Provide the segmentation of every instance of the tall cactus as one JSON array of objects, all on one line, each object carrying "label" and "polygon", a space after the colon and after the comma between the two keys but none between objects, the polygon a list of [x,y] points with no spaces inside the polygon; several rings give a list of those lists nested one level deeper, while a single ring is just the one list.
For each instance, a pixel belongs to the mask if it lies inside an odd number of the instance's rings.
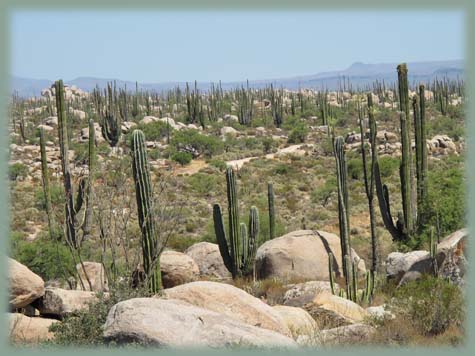
[{"label": "tall cactus", "polygon": [[376,130],[374,118],[372,110],[373,110],[372,93],[367,94],[368,109],[371,117],[369,120],[370,132],[369,140],[371,153],[370,155],[371,161],[368,173],[367,155],[366,152],[365,135],[363,115],[361,107],[358,105],[359,120],[361,143],[361,150],[363,165],[364,186],[368,202],[370,220],[371,242],[372,257],[371,268],[372,272],[376,271],[379,264],[379,255],[378,257],[379,242],[376,233],[376,225],[374,209],[374,193],[375,189],[374,174],[377,153],[376,140]]},{"label": "tall cactus", "polygon": [[111,147],[116,147],[119,141],[121,134],[121,127],[119,114],[118,101],[115,94],[115,85],[113,93],[111,84],[108,84],[107,97],[107,108],[102,118],[101,123],[102,135],[104,139],[108,142]]},{"label": "tall cactus", "polygon": [[338,193],[338,214],[339,218],[340,240],[342,256],[342,262],[343,272],[347,286],[347,293],[352,300],[354,285],[351,258],[350,233],[349,222],[348,196],[347,181],[347,169],[344,148],[344,141],[343,137],[339,136],[334,139],[334,154],[336,162],[336,169]]},{"label": "tall cactus", "polygon": [[161,247],[159,244],[154,211],[153,210],[153,193],[152,189],[144,135],[142,131],[138,130],[134,130],[132,134],[132,147],[133,160],[132,164],[136,193],[136,197],[139,221],[142,237],[141,244],[142,242],[143,263],[144,269],[148,282],[148,286],[151,293],[156,293],[162,288],[160,265],[160,257]]},{"label": "tall cactus", "polygon": [[269,182],[268,185],[268,200],[269,220],[269,239],[272,240],[275,236],[275,213],[274,198],[273,183]]},{"label": "tall cactus", "polygon": [[95,133],[94,122],[91,118],[89,121],[89,128],[88,151],[88,162],[89,176],[87,182],[87,204],[84,221],[83,228],[84,239],[87,239],[91,234],[92,215],[93,189],[93,177],[95,169],[96,158],[95,151]]},{"label": "tall cactus", "polygon": [[250,210],[248,229],[245,224],[239,224],[239,215],[236,180],[234,172],[232,168],[228,167],[226,171],[227,190],[229,227],[228,236],[226,236],[220,204],[215,204],[213,208],[213,216],[215,232],[222,258],[227,269],[231,272],[233,279],[239,276],[243,276],[249,274],[254,260],[257,246],[257,236],[259,232],[259,217],[257,208],[253,206]]},{"label": "tall cactus", "polygon": [[427,172],[428,168],[427,161],[427,148],[426,137],[425,114],[425,88],[423,84],[420,84],[419,89],[419,106],[418,104],[419,112],[418,119],[419,123],[416,127],[416,146],[417,168],[417,208],[418,216],[417,214],[418,225],[422,225],[424,222],[424,203],[427,198]]},{"label": "tall cactus", "polygon": [[404,219],[403,223],[405,231],[408,237],[412,234],[414,229],[415,205],[413,194],[414,185],[413,183],[414,179],[413,175],[411,145],[410,135],[409,108],[409,99],[407,73],[407,67],[405,63],[403,63],[397,66],[398,78],[398,85],[400,108],[401,152],[401,163],[400,167],[401,189]]},{"label": "tall cactus", "polygon": [[44,132],[43,128],[40,128],[40,144],[41,160],[42,182],[45,201],[45,206],[47,215],[49,232],[50,238],[53,239],[53,218],[51,198],[49,179],[49,174],[46,155],[45,142]]}]

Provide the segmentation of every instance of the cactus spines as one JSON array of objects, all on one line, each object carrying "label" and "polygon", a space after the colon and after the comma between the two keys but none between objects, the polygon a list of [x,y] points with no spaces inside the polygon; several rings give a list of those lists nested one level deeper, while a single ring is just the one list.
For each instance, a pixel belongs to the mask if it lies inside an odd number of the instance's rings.
[{"label": "cactus spines", "polygon": [[45,201],[45,207],[47,215],[48,223],[49,233],[51,240],[53,237],[53,218],[52,209],[50,188],[49,181],[49,174],[46,155],[45,142],[44,132],[43,128],[40,128],[40,144],[41,160],[42,182]]},{"label": "cactus spines", "polygon": [[226,268],[231,272],[233,279],[239,276],[247,275],[251,270],[254,261],[257,245],[257,236],[259,232],[259,218],[257,208],[253,206],[250,210],[248,227],[243,223],[239,223],[239,217],[237,193],[236,178],[232,168],[228,166],[226,173],[229,223],[228,226],[229,230],[227,235],[224,227],[223,218],[220,206],[216,203],[213,208],[213,218],[216,237],[221,255]]},{"label": "cactus spines", "polygon": [[132,134],[133,173],[135,185],[137,205],[140,228],[142,236],[142,246],[144,270],[148,280],[148,285],[150,292],[156,293],[162,288],[161,280],[160,263],[159,259],[160,255],[160,249],[154,216],[153,207],[153,193],[152,189],[147,155],[145,143],[145,137],[142,131],[138,130],[134,130]]},{"label": "cactus spines", "polygon": [[274,198],[273,183],[269,182],[268,185],[268,200],[269,220],[269,239],[272,240],[275,236],[275,213]]}]

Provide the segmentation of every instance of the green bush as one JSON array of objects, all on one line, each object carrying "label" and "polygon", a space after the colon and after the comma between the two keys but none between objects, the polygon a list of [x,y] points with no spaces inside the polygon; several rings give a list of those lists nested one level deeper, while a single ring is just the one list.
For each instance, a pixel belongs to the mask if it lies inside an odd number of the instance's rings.
[{"label": "green bush", "polygon": [[223,152],[224,148],[223,141],[217,137],[213,136],[207,136],[202,134],[197,130],[189,129],[191,130],[185,130],[177,131],[171,141],[171,145],[174,146],[177,151],[179,151],[186,147],[188,149],[192,149],[205,156],[209,158],[215,155]]},{"label": "green bush", "polygon": [[11,248],[10,253],[12,258],[25,265],[31,270],[43,278],[43,280],[59,279],[66,278],[73,274],[75,266],[68,247],[62,242],[57,240],[53,241],[49,238],[49,234],[43,231],[38,238],[31,242],[24,240],[21,234],[12,232],[11,237]]},{"label": "green bush", "polygon": [[[394,158],[390,156],[383,156],[379,158],[378,159],[379,167],[381,176],[386,178],[390,177],[397,171],[398,171],[400,164],[400,160],[396,158]],[[368,167],[371,164],[369,159],[368,163]]]},{"label": "green bush", "polygon": [[436,335],[442,333],[451,325],[460,326],[463,322],[465,312],[464,307],[465,303],[461,289],[457,286],[445,280],[427,275],[419,280],[410,282],[397,289],[395,293],[395,304],[400,307],[400,311],[406,315],[411,321],[415,328],[425,335]]},{"label": "green bush", "polygon": [[307,125],[301,122],[299,122],[291,131],[288,137],[288,143],[301,143],[305,142],[307,136],[309,131]]},{"label": "green bush", "polygon": [[202,194],[209,194],[216,190],[217,184],[217,179],[215,176],[203,173],[197,173],[188,177],[187,178],[187,182],[191,187],[192,191]]},{"label": "green bush", "polygon": [[[110,291],[107,298],[103,293],[97,293],[98,299],[96,302],[90,303],[86,309],[74,313],[65,317],[61,323],[53,324],[49,329],[54,332],[54,338],[50,343],[55,345],[66,346],[85,347],[104,346],[103,329],[109,311],[114,305],[122,301],[134,298],[145,297],[150,297],[150,295],[144,288],[132,289],[130,286],[130,277],[126,276],[122,282],[110,286]],[[112,343],[106,346],[117,346]],[[128,346],[139,346],[137,344]]]},{"label": "green bush", "polygon": [[[168,130],[167,125],[165,122],[160,121],[156,121],[148,124],[141,124],[136,128],[142,130],[145,136],[148,141],[159,141],[164,138],[167,137]],[[170,136],[173,132],[173,128],[169,127]]]},{"label": "green bush", "polygon": [[187,152],[176,152],[171,155],[171,160],[172,160],[178,163],[182,166],[186,165],[190,163],[192,159],[192,154]]},{"label": "green bush", "polygon": [[263,151],[266,154],[270,153],[274,147],[275,145],[275,141],[271,138],[273,137],[266,137],[262,139]]},{"label": "green bush", "polygon": [[[52,206],[57,206],[64,203],[64,186],[57,184],[50,184],[50,193]],[[35,190],[35,206],[39,209],[46,211],[46,203],[43,189],[44,188],[40,187]]]},{"label": "green bush", "polygon": [[221,171],[224,172],[226,169],[227,165],[225,161],[217,159],[212,159],[209,163],[209,165],[215,167]]},{"label": "green bush", "polygon": [[25,179],[28,174],[28,168],[27,166],[23,164],[18,162],[13,164],[9,166],[9,179],[13,181],[15,181],[20,177]]},{"label": "green bush", "polygon": [[348,176],[356,180],[363,179],[363,164],[362,159],[358,159],[357,158],[353,159],[349,159],[347,166]]},{"label": "green bush", "polygon": [[336,194],[337,190],[337,185],[336,178],[330,175],[323,185],[313,190],[311,194],[311,198],[312,202],[320,204],[325,207],[328,203],[332,195]]}]

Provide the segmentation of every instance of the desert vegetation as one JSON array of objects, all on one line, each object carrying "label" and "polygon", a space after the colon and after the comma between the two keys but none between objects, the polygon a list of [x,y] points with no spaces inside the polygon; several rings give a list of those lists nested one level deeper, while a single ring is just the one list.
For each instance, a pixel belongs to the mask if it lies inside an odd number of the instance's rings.
[{"label": "desert vegetation", "polygon": [[58,80],[38,98],[11,96],[9,178],[11,195],[10,238],[10,340],[17,346],[31,343],[45,346],[274,347],[278,348],[365,345],[403,346],[459,345],[464,342],[466,243],[464,160],[464,81],[441,78],[429,83],[409,83],[406,63],[396,67],[397,81],[356,88],[344,80],[337,91],[303,89],[293,91],[272,86],[254,90],[248,84],[225,91],[218,82],[204,92],[194,83],[162,93],[117,87],[115,83],[87,92]]}]

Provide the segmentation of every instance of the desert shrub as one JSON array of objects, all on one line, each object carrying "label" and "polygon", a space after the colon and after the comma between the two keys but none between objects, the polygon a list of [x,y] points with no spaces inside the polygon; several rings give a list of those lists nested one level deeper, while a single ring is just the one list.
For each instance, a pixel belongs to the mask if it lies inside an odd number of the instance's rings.
[{"label": "desert shrub", "polygon": [[187,178],[187,182],[190,186],[192,191],[197,192],[201,194],[208,194],[216,190],[217,182],[217,178],[212,175],[201,173],[197,173],[188,177]]},{"label": "desert shrub", "polygon": [[209,163],[211,166],[215,167],[221,171],[224,172],[227,166],[226,162],[222,160],[216,159],[212,159]]},{"label": "desert shrub", "polygon": [[442,134],[447,135],[457,141],[464,136],[465,132],[463,123],[451,117],[439,116],[434,119],[428,122],[427,127],[427,134],[429,138],[437,134]]},{"label": "desert shrub", "polygon": [[[62,203],[64,203],[64,189],[61,185],[57,184],[50,184],[50,192],[51,202],[53,206],[58,206]],[[35,192],[35,206],[39,209],[46,211],[46,202],[42,186],[37,188]]]},{"label": "desert shrub", "polygon": [[[151,295],[143,288],[131,289],[128,276],[123,281],[110,286],[110,291],[108,297],[101,293],[97,293],[98,301],[89,304],[88,308],[67,316],[59,323],[53,324],[50,328],[55,334],[52,344],[64,346],[88,346],[86,347],[104,345],[103,330],[109,311],[113,306],[121,301],[139,297],[147,297]],[[112,347],[117,345],[109,344]]]},{"label": "desert shrub", "polygon": [[[379,167],[381,176],[384,177],[390,177],[399,169],[400,163],[399,159],[391,157],[392,156],[384,156],[378,158]],[[369,160],[368,162],[368,166],[371,164]]]},{"label": "desert shrub", "polygon": [[337,185],[336,178],[332,176],[329,176],[323,185],[313,190],[311,194],[311,199],[313,203],[318,203],[325,207],[328,203],[330,199],[337,191]]},{"label": "desert shrub", "polygon": [[397,289],[395,293],[395,303],[401,313],[405,314],[418,331],[424,335],[436,335],[443,332],[453,325],[458,326],[462,324],[465,311],[463,294],[459,287],[445,280],[425,275],[422,279],[408,283]]},{"label": "desert shrub", "polygon": [[[144,124],[138,125],[137,129],[142,130],[145,136],[148,141],[159,141],[167,136],[168,130],[170,129],[170,134],[174,131],[171,127],[168,129],[166,123],[161,121],[156,121],[158,122],[153,122],[148,124]],[[131,136],[132,130],[127,134]]]},{"label": "desert shrub", "polygon": [[63,242],[57,240],[53,241],[49,238],[49,234],[45,232],[41,233],[38,238],[31,242],[24,240],[21,234],[12,232],[11,237],[11,247],[10,254],[12,258],[25,265],[35,273],[42,277],[45,280],[66,278],[73,274],[74,264],[69,249]]},{"label": "desert shrub", "polygon": [[17,162],[9,166],[9,170],[8,175],[9,175],[9,179],[13,181],[16,181],[19,177],[24,178],[28,175],[28,168],[25,164]]},{"label": "desert shrub", "polygon": [[192,158],[192,154],[187,152],[174,152],[171,156],[171,160],[172,160],[178,163],[183,166],[188,164],[191,162]]},{"label": "desert shrub", "polygon": [[223,152],[224,148],[224,144],[218,137],[214,136],[207,136],[200,133],[196,130],[191,129],[189,130],[185,130],[177,131],[171,141],[171,145],[174,146],[177,151],[188,150],[193,150],[209,158],[215,155]]},{"label": "desert shrub", "polygon": [[306,123],[300,122],[290,131],[288,138],[288,143],[301,143],[305,142],[307,136],[309,131],[307,125],[304,124]]},{"label": "desert shrub", "polygon": [[348,176],[356,180],[363,179],[363,164],[362,159],[360,159],[354,158],[356,159],[351,159],[348,161],[347,168]]},{"label": "desert shrub", "polygon": [[266,154],[270,153],[274,147],[275,145],[275,141],[270,137],[266,137],[262,139],[263,152]]},{"label": "desert shrub", "polygon": [[291,170],[291,168],[289,165],[282,163],[280,163],[275,167],[274,172],[275,174],[284,175],[288,174]]}]

